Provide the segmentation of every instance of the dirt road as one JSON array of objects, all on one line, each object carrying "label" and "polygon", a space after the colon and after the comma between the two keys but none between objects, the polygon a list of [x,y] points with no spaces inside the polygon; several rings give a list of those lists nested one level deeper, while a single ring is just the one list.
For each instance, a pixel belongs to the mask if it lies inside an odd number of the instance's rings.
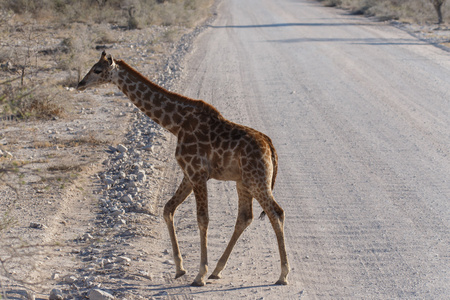
[{"label": "dirt road", "polygon": [[[381,299],[442,299],[450,294],[449,224],[450,218],[450,82],[450,54],[391,26],[347,14],[343,11],[323,7],[311,1],[228,0],[220,3],[216,20],[198,39],[192,52],[186,59],[184,77],[178,91],[194,98],[203,99],[213,104],[229,119],[255,128],[271,136],[279,154],[280,168],[274,195],[286,212],[286,240],[292,269],[288,286],[272,286],[279,274],[279,260],[275,237],[268,221],[254,221],[238,243],[223,274],[224,278],[201,288],[186,287],[197,273],[199,258],[199,245],[192,198],[182,205],[176,216],[180,243],[189,273],[182,279],[171,281],[167,294],[177,298],[217,299],[246,297],[250,299],[334,299],[348,298]],[[233,183],[211,182],[209,186],[210,202],[209,263],[211,272],[232,233],[236,215],[237,197]],[[256,204],[255,215],[260,212]]]}]

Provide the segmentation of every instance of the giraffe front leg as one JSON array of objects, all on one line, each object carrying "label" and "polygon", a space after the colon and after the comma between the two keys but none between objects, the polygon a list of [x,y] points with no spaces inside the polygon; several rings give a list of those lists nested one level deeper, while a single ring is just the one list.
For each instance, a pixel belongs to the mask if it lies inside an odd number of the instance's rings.
[{"label": "giraffe front leg", "polygon": [[192,191],[192,186],[187,178],[183,178],[183,180],[177,190],[175,194],[166,204],[164,208],[164,213],[163,213],[166,224],[168,228],[172,246],[174,260],[176,267],[176,273],[175,278],[178,278],[184,275],[186,272],[183,266],[183,262],[181,254],[178,243],[173,220],[175,211],[178,206],[187,198]]},{"label": "giraffe front leg", "polygon": [[194,286],[203,286],[206,284],[204,280],[208,270],[207,251],[207,232],[209,220],[208,212],[207,191],[206,181],[201,183],[194,185],[194,192],[196,200],[197,212],[197,218],[200,235],[201,254],[199,272],[191,285]]},{"label": "giraffe front leg", "polygon": [[246,228],[250,225],[253,219],[252,202],[253,199],[251,195],[248,191],[242,184],[238,182],[237,184],[238,200],[239,198],[238,207],[238,214],[233,234],[228,244],[226,249],[221,257],[218,262],[213,272],[209,278],[212,279],[219,279],[222,277],[221,272],[225,267],[232,251],[237,241]]}]

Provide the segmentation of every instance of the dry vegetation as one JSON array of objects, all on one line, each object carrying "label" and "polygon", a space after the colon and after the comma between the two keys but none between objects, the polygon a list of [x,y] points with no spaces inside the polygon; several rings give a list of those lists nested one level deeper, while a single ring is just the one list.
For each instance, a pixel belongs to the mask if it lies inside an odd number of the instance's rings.
[{"label": "dry vegetation", "polygon": [[3,0],[0,5],[0,9],[36,19],[37,20],[65,24],[76,22],[89,23],[102,23],[119,24],[123,26],[132,25],[138,27],[142,27],[150,25],[174,25],[191,26],[201,19],[203,14],[208,14],[211,1],[199,0]]},{"label": "dry vegetation", "polygon": [[[0,2],[0,119],[17,119],[62,117],[67,109],[63,102],[70,97],[65,88],[75,86],[85,68],[101,46],[118,42],[119,32],[156,26],[174,27],[175,29],[167,30],[166,37],[170,38],[170,32],[176,31],[180,28],[193,27],[208,16],[212,0],[146,0],[85,0],[81,1],[61,0],[5,0]],[[154,42],[153,48],[158,52],[158,41]]]},{"label": "dry vegetation", "polygon": [[443,22],[450,22],[450,15],[446,14],[448,7],[448,3],[445,3],[445,0],[368,0],[318,0],[329,6],[335,6],[348,9],[357,14],[363,14],[369,16],[375,16],[382,20],[398,20],[402,22],[427,23],[438,23],[438,17],[434,6],[435,2],[444,3],[441,9],[443,13]]}]

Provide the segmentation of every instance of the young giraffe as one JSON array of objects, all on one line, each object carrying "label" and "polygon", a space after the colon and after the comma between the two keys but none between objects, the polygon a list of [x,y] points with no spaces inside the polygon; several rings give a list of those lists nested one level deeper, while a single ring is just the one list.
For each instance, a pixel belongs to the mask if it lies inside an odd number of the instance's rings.
[{"label": "young giraffe", "polygon": [[197,220],[200,233],[201,249],[200,271],[191,285],[204,286],[207,269],[207,234],[208,222],[207,181],[211,179],[236,181],[238,196],[238,215],[233,235],[210,278],[215,280],[220,277],[235,244],[242,233],[253,220],[252,204],[253,198],[257,200],[269,218],[275,232],[278,244],[281,263],[281,274],[276,284],[286,285],[289,269],[284,238],[284,210],[275,202],[272,192],[277,171],[277,155],[269,137],[251,128],[236,124],[227,120],[212,106],[200,100],[194,100],[168,91],[153,83],[121,60],[115,60],[103,51],[100,59],[91,69],[78,85],[78,90],[106,83],[113,83],[128,96],[135,105],[154,121],[174,134],[178,138],[175,156],[185,176],[175,194],[165,205],[163,215],[168,228],[172,244],[177,278],[185,274],[173,221],[175,210],[193,191],[195,196],[197,211]]}]

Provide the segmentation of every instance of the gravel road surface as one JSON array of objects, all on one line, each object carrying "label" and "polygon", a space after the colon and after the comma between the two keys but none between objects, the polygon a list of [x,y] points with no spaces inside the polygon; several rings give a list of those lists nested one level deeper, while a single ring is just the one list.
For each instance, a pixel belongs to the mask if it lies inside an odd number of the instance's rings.
[{"label": "gravel road surface", "polygon": [[[344,11],[323,7],[312,1],[288,0],[230,0],[219,3],[217,20],[199,36],[185,62],[183,75],[178,91],[191,97],[205,100],[214,105],[230,120],[250,126],[270,135],[278,151],[280,168],[274,196],[286,212],[286,239],[291,268],[288,286],[273,286],[279,274],[279,257],[274,233],[268,221],[255,220],[239,240],[221,279],[201,288],[186,287],[197,273],[199,260],[199,241],[192,197],[181,206],[175,217],[182,251],[186,258],[185,265],[189,272],[183,279],[173,280],[169,294],[181,298],[220,299],[242,297],[250,299],[443,299],[450,295],[450,203],[450,54],[389,25],[350,15]],[[236,218],[237,196],[233,183],[212,181],[209,186],[210,205],[209,268],[213,269],[231,235]],[[259,214],[259,206],[255,205],[255,215]],[[182,179],[179,173],[172,181]]]}]

